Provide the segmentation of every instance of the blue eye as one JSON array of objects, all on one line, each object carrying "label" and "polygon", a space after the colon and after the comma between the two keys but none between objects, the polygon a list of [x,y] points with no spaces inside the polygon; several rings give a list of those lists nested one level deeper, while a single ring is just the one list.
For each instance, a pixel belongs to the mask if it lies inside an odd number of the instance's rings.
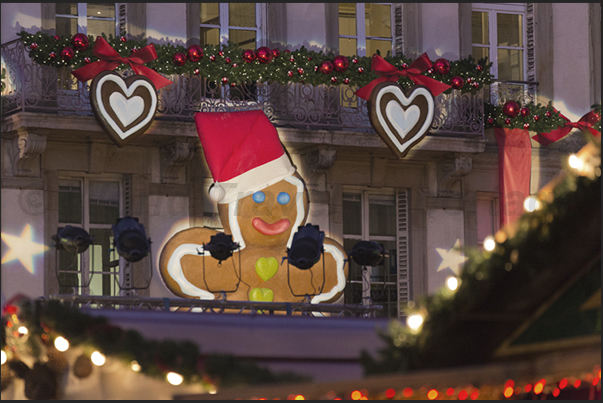
[{"label": "blue eye", "polygon": [[289,194],[285,192],[281,192],[277,197],[277,202],[282,205],[289,203],[290,199],[290,198]]},{"label": "blue eye", "polygon": [[265,196],[264,192],[260,191],[258,191],[254,193],[252,197],[253,201],[257,203],[261,203],[265,201],[266,196]]}]

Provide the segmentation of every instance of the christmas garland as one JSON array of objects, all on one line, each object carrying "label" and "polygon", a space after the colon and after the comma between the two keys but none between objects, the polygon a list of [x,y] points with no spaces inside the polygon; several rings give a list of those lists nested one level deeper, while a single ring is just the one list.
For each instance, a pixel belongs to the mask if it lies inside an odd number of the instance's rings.
[{"label": "christmas garland", "polygon": [[[77,346],[83,347],[85,353],[77,359],[74,368],[74,375],[84,377],[76,373],[79,363],[87,363],[90,368],[90,353],[97,350],[104,355],[121,361],[127,366],[145,375],[166,380],[166,374],[171,372],[181,375],[183,384],[201,384],[207,390],[220,386],[225,387],[252,384],[266,384],[307,381],[307,378],[291,373],[275,373],[252,362],[241,361],[230,355],[218,354],[201,354],[197,345],[191,342],[166,340],[161,341],[145,339],[139,332],[132,330],[124,330],[109,323],[107,319],[101,316],[92,316],[59,301],[39,299],[33,301],[25,297],[17,296],[7,303],[2,312],[1,341],[2,355],[6,354],[7,363],[2,365],[2,390],[6,387],[5,366],[9,368],[16,375],[26,379],[26,396],[28,392],[26,373],[42,368],[53,372],[57,377],[66,366],[65,359],[55,347],[55,341],[60,337],[68,341],[70,348]],[[35,358],[36,366],[31,370],[20,360],[26,356]],[[55,397],[51,395],[33,397],[46,399]]]},{"label": "christmas garland", "polygon": [[[390,322],[389,328],[380,334],[386,345],[375,358],[364,351],[361,360],[366,374],[402,372],[435,366],[445,366],[446,358],[435,357],[427,351],[434,346],[449,346],[462,345],[463,334],[450,334],[448,326],[467,308],[484,302],[486,297],[497,290],[519,284],[530,284],[533,279],[555,268],[555,251],[564,251],[567,243],[567,237],[573,237],[579,228],[585,228],[593,219],[594,211],[600,208],[601,180],[600,157],[600,138],[587,137],[594,151],[587,157],[581,169],[567,168],[565,176],[554,187],[550,195],[542,194],[538,199],[538,208],[521,216],[513,229],[501,230],[493,238],[495,246],[491,251],[470,249],[465,252],[468,258],[460,277],[460,287],[454,291],[444,287],[435,293],[408,304],[405,309],[408,316],[417,315],[424,321],[418,331],[397,321]],[[461,361],[455,365],[468,365]],[[583,167],[590,163],[588,171]],[[480,349],[474,346],[476,353]]]},{"label": "christmas garland", "polygon": [[[314,85],[346,85],[362,87],[378,77],[371,69],[371,57],[355,56],[349,59],[344,56],[312,51],[303,48],[291,51],[262,47],[258,49],[241,49],[232,44],[222,45],[188,46],[166,44],[154,45],[158,58],[145,65],[164,75],[182,74],[199,75],[211,81],[229,85],[248,84],[267,81],[281,84],[294,83],[304,83]],[[32,34],[22,31],[19,36],[29,51],[29,56],[38,64],[57,67],[70,67],[74,69],[99,60],[92,52],[94,37],[77,34],[70,38],[50,35],[41,33]],[[459,88],[462,93],[476,92],[493,81],[490,72],[491,63],[487,64],[485,58],[476,61],[471,57],[462,60],[450,61],[443,59],[436,60],[435,66],[422,74],[453,86],[446,93]],[[147,45],[146,41],[128,40],[125,36],[115,37],[102,35],[121,57],[129,57],[138,50]],[[398,68],[405,68],[411,64],[412,60],[404,55],[393,57],[388,54],[384,59]],[[409,86],[413,84],[408,78],[402,77],[399,82],[402,86]]]}]

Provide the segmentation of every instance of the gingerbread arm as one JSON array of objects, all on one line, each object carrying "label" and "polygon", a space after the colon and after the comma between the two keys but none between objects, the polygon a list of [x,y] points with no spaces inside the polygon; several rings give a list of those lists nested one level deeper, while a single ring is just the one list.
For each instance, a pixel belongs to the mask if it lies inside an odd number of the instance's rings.
[{"label": "gingerbread arm", "polygon": [[335,284],[328,287],[323,293],[316,295],[311,299],[311,303],[331,302],[335,300],[340,296],[344,289],[346,284],[348,271],[347,264],[347,256],[342,246],[335,241],[329,238],[325,238],[323,246],[325,254],[325,259],[331,258],[335,261],[336,280]]}]

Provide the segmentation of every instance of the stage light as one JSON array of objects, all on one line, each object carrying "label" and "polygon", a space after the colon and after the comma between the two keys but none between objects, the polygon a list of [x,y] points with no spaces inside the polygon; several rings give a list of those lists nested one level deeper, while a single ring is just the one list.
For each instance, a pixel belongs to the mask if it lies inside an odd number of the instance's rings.
[{"label": "stage light", "polygon": [[291,246],[287,251],[287,259],[290,264],[302,270],[308,270],[319,261],[323,250],[324,237],[325,237],[324,231],[320,231],[319,226],[310,224],[306,224],[305,226],[300,226],[293,238]]},{"label": "stage light", "polygon": [[87,250],[90,245],[94,243],[94,238],[88,234],[88,232],[82,228],[67,225],[67,226],[58,228],[57,234],[52,236],[56,249],[62,249],[72,254],[80,254]]},{"label": "stage light", "polygon": [[383,246],[373,241],[361,241],[356,243],[352,249],[347,253],[352,259],[353,261],[362,266],[375,266],[380,265],[382,261],[385,254]]},{"label": "stage light", "polygon": [[137,262],[143,259],[149,253],[151,240],[147,236],[143,225],[138,222],[138,218],[134,218],[129,216],[126,216],[117,220],[116,224],[111,227],[114,235],[114,245],[119,255],[129,262]]},{"label": "stage light", "polygon": [[203,250],[210,252],[210,255],[220,263],[225,260],[232,256],[234,250],[238,249],[238,243],[233,242],[232,235],[228,235],[224,233],[219,233],[210,237],[210,242],[204,245]]}]

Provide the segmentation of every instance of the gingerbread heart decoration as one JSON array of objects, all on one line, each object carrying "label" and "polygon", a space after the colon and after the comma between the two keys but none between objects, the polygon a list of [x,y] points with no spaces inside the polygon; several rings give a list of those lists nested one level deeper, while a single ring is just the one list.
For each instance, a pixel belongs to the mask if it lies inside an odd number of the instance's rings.
[{"label": "gingerbread heart decoration", "polygon": [[374,129],[397,157],[402,158],[426,135],[433,121],[434,115],[434,98],[428,87],[416,85],[405,90],[399,85],[388,81],[375,86],[371,93],[368,103],[370,121]]},{"label": "gingerbread heart decoration", "polygon": [[122,147],[143,135],[153,122],[158,105],[156,88],[150,79],[141,75],[132,76],[125,79],[109,70],[98,74],[92,81],[90,92],[90,98],[93,111],[100,125],[118,147]]}]

